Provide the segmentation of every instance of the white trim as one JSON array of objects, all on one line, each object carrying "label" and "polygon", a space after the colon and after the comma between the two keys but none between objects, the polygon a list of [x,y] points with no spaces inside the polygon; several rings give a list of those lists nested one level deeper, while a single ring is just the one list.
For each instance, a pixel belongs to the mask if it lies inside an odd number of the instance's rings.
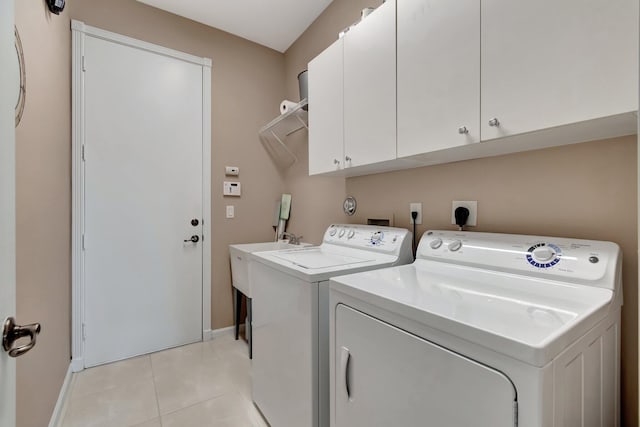
[{"label": "white trim", "polygon": [[69,365],[64,381],[60,390],[58,398],[51,417],[49,423],[49,427],[56,427],[61,424],[64,413],[68,393],[69,393],[73,373],[72,370],[71,365]]},{"label": "white trim", "polygon": [[211,191],[211,76],[212,60],[191,55],[89,26],[80,21],[72,20],[71,24],[72,32],[72,357],[71,368],[73,372],[81,372],[84,368],[83,318],[85,318],[83,233],[84,227],[84,164],[82,158],[82,147],[85,139],[84,88],[83,57],[86,36],[93,37],[181,60],[203,66],[203,143],[203,187],[203,240],[202,311],[203,339],[210,337],[211,319],[211,245],[212,240]]},{"label": "white trim", "polygon": [[71,25],[72,31],[85,34],[97,38],[113,42],[162,55],[178,59],[199,65],[212,67],[212,59],[200,57],[154,44],[146,42],[119,34],[111,32],[87,25],[80,21],[72,20]]},{"label": "white trim", "polygon": [[[84,80],[82,68],[85,34],[75,29],[72,33],[72,364],[73,372],[78,372],[84,369],[83,353],[84,349],[82,337],[82,325],[84,317],[84,263],[82,247],[82,236],[84,227],[83,218],[84,172],[82,161],[82,147],[84,139]],[[82,23],[74,21],[72,27],[77,26]]]},{"label": "white trim", "polygon": [[213,333],[215,333],[210,329],[203,331],[203,342],[211,341],[214,337]]},{"label": "white trim", "polygon": [[[212,162],[211,153],[211,80],[211,60],[208,65],[203,66],[203,143],[202,158],[203,184],[202,188],[203,218],[203,247],[202,245],[203,267],[202,275],[203,285],[202,293],[203,303],[202,320],[203,331],[211,330],[211,289],[212,243],[213,233],[211,209],[211,166]],[[204,334],[202,339],[205,340]]]},{"label": "white trim", "polygon": [[233,335],[234,333],[234,326],[228,326],[230,327],[221,328],[207,331],[208,335],[210,338],[207,340],[211,340],[227,335]]}]

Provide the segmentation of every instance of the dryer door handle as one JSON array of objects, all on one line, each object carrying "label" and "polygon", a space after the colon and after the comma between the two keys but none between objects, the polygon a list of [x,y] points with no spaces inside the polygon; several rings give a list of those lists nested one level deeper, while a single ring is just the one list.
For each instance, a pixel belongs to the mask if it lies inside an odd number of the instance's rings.
[{"label": "dryer door handle", "polygon": [[345,381],[345,389],[348,400],[351,400],[351,394],[350,373],[351,357],[349,349],[345,347],[341,347],[341,371]]}]

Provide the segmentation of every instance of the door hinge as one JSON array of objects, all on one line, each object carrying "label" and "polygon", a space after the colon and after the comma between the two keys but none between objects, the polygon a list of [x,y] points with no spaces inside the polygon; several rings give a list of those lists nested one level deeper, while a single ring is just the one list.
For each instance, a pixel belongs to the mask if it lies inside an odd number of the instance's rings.
[{"label": "door hinge", "polygon": [[86,341],[86,325],[84,322],[82,325],[82,340],[85,341]]},{"label": "door hinge", "polygon": [[83,143],[82,148],[81,154],[82,158],[82,161],[86,161],[85,150],[85,146]]},{"label": "door hinge", "polygon": [[518,402],[516,399],[513,404],[514,422],[514,426],[517,427],[518,427]]},{"label": "door hinge", "polygon": [[86,64],[85,57],[83,54],[82,59],[82,71],[85,72],[86,72]]},{"label": "door hinge", "polygon": [[85,248],[85,236],[83,233],[82,238],[82,249],[84,252]]}]

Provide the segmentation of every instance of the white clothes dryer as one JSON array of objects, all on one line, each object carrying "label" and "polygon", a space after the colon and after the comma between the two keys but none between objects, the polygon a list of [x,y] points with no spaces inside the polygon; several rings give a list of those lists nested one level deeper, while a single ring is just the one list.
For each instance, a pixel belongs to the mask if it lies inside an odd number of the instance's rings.
[{"label": "white clothes dryer", "polygon": [[332,278],[330,288],[330,324],[331,425],[337,427],[379,426],[486,427],[521,427],[618,426],[620,409],[620,318],[622,299],[620,248],[614,243],[563,238],[465,232],[431,231],[423,235],[414,264]]},{"label": "white clothes dryer", "polygon": [[341,274],[378,269],[412,262],[412,235],[407,229],[361,225],[331,225],[326,231],[321,245],[307,248],[255,253],[249,265],[253,298],[253,344],[252,383],[253,401],[271,425],[279,427],[329,426],[329,278]]}]

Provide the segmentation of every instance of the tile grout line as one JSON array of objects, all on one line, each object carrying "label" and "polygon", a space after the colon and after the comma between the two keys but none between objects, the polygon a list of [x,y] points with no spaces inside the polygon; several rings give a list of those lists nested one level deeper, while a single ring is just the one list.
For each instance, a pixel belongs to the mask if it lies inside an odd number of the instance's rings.
[{"label": "tile grout line", "polygon": [[159,400],[157,387],[154,368],[153,367],[153,362],[152,358],[150,353],[149,358],[149,362],[151,367],[152,379],[154,387],[154,392],[156,399],[156,404],[158,412],[158,419],[161,427],[163,426],[162,416],[159,404]]}]

